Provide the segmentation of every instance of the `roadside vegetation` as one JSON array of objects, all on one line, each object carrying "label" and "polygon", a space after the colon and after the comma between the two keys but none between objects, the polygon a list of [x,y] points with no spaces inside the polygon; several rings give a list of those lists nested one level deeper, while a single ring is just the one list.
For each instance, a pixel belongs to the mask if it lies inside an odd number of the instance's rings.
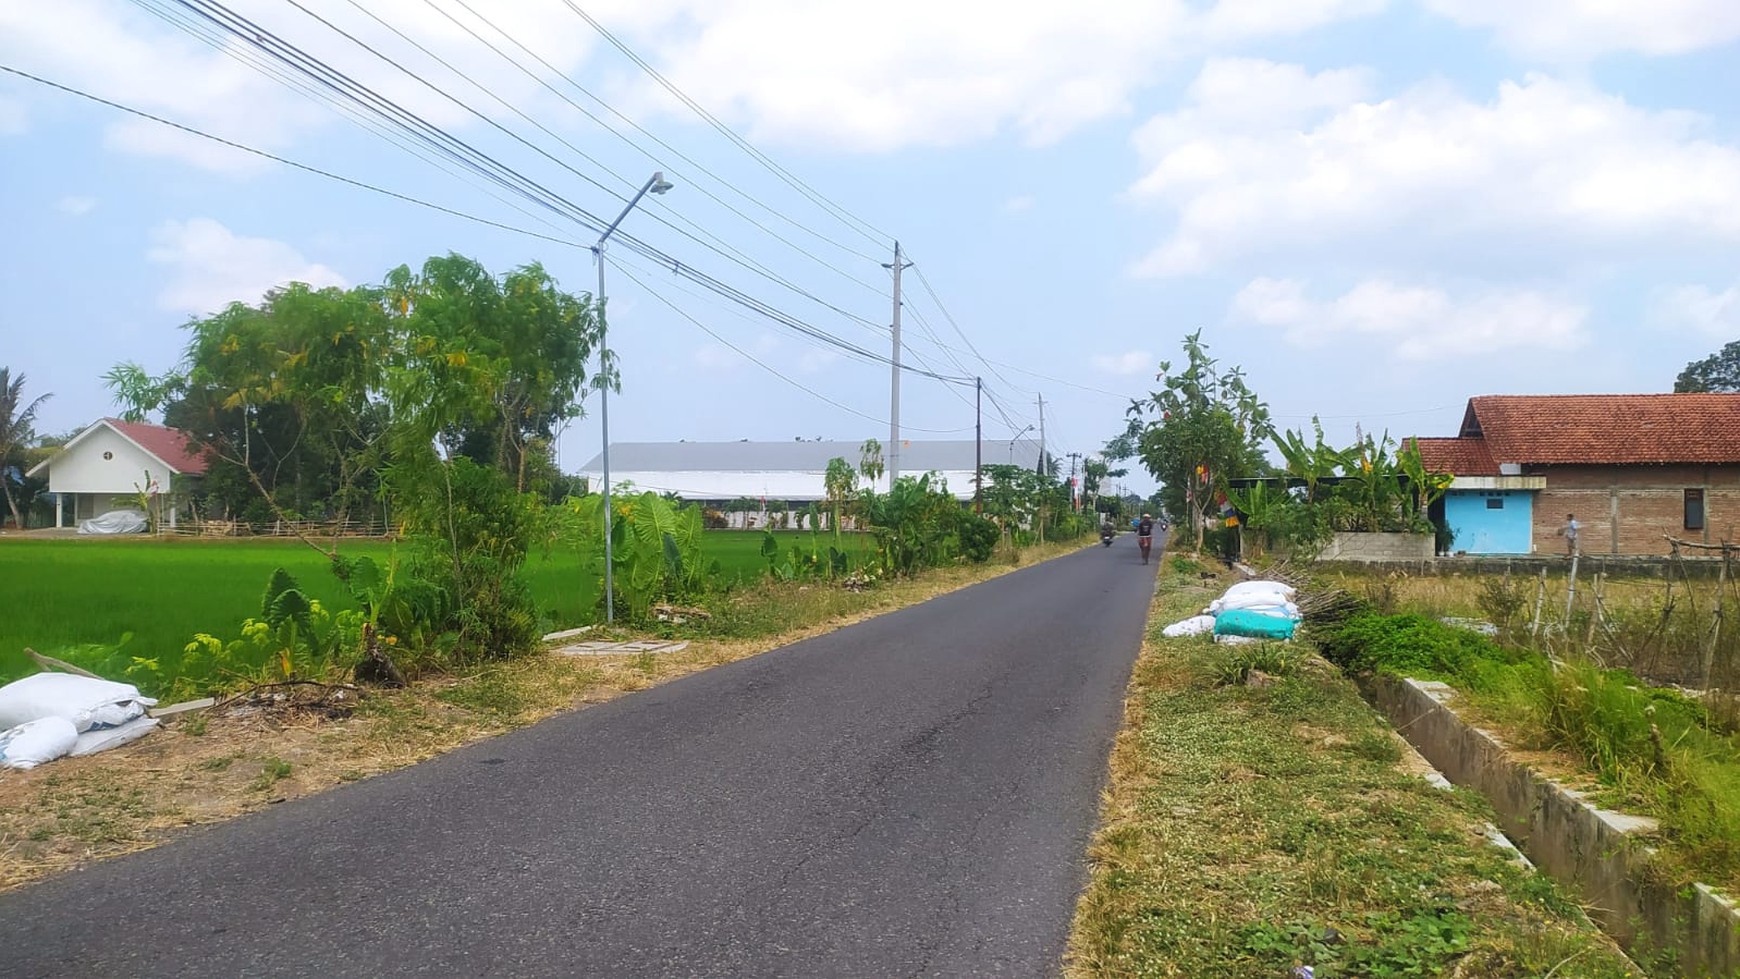
[{"label": "roadside vegetation", "polygon": [[688,642],[687,648],[671,652],[573,657],[541,650],[459,671],[427,674],[403,689],[367,689],[360,698],[295,697],[277,687],[263,695],[242,696],[214,710],[174,717],[150,736],[120,750],[6,774],[0,781],[0,889],[18,886],[87,861],[155,846],[185,827],[212,823],[428,759],[464,744],[531,724],[565,710],[578,709],[826,632],[1067,552],[1078,545],[1062,541],[999,554],[986,564],[957,564],[855,590],[758,577],[716,601],[712,618],[596,631],[587,638],[632,639],[656,635]]},{"label": "roadside vegetation", "polygon": [[[1729,687],[1740,644],[1709,628],[1718,607],[1730,623],[1740,612],[1740,597],[1712,582],[1679,582],[1680,627],[1672,627],[1675,605],[1659,603],[1668,586],[1660,581],[1604,587],[1604,616],[1600,624],[1585,616],[1562,617],[1567,598],[1561,598],[1552,620],[1537,627],[1528,614],[1536,579],[1480,578],[1419,582],[1393,577],[1364,579],[1369,598],[1347,617],[1313,623],[1309,632],[1326,656],[1350,672],[1442,680],[1458,690],[1464,707],[1516,748],[1554,753],[1603,806],[1658,819],[1659,868],[1677,882],[1702,881],[1730,893],[1740,893],[1740,707],[1734,694],[1716,688],[1696,695],[1651,683],[1635,667],[1706,662],[1722,665],[1715,678]],[[1494,637],[1441,621],[1442,609],[1460,609],[1466,601],[1493,627]],[[1682,609],[1701,603],[1703,612],[1694,619]],[[1357,587],[1357,577],[1339,579]]]},{"label": "roadside vegetation", "polygon": [[[166,699],[196,698],[274,682],[388,681],[469,671],[531,652],[544,632],[606,620],[645,629],[673,617],[730,627],[736,594],[762,579],[857,591],[933,568],[988,562],[995,552],[1079,536],[1093,521],[1078,514],[1051,458],[1036,472],[987,466],[983,513],[966,507],[933,473],[903,476],[881,493],[873,488],[884,471],[880,444],[866,441],[857,460],[835,459],[829,467],[826,502],[777,523],[805,534],[776,533],[765,513],[750,563],[738,547],[712,541],[723,514],[627,485],[614,487],[608,514],[601,491],[557,470],[550,447],[562,426],[580,416],[585,394],[620,383],[614,373],[590,373],[602,354],[603,312],[588,296],[567,294],[536,264],[496,276],[471,259],[451,254],[389,271],[379,285],[314,290],[298,283],[189,324],[181,362],[160,375],[123,363],[104,376],[130,419],[157,418],[190,436],[209,462],[199,487],[172,486],[196,518],[231,525],[385,527],[390,545],[301,535],[307,553],[249,567],[240,556],[264,553],[225,542],[200,551],[130,541],[128,553],[162,558],[138,561],[130,578],[114,569],[73,571],[85,542],[63,544],[67,577],[25,563],[46,553],[0,550],[1,575],[24,578],[43,612],[0,629],[0,680],[29,670],[25,645]],[[0,450],[26,439],[30,409],[16,404]],[[177,592],[144,607],[128,596],[163,584],[174,569]],[[602,587],[607,536],[615,587],[610,610]],[[229,573],[187,565],[194,554],[213,556]],[[111,597],[112,606],[85,618],[76,609]],[[165,509],[155,497],[140,505],[153,521]],[[44,615],[72,612],[72,630]]]},{"label": "roadside vegetation", "polygon": [[1202,638],[1164,639],[1158,629],[1201,608],[1221,589],[1201,583],[1199,565],[1169,557],[1154,607],[1152,627],[1133,675],[1098,834],[1090,852],[1090,883],[1078,906],[1066,971],[1069,976],[1279,977],[1310,965],[1317,976],[1616,977],[1637,974],[1549,880],[1515,864],[1480,835],[1492,813],[1469,792],[1436,790],[1409,768],[1407,751],[1340,672],[1304,647],[1221,646]]}]

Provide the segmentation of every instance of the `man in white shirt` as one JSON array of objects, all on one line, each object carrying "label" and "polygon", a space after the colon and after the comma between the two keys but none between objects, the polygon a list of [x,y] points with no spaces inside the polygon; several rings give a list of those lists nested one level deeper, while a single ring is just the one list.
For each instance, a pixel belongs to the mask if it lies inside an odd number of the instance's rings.
[{"label": "man in white shirt", "polygon": [[1578,541],[1581,528],[1581,524],[1576,520],[1574,514],[1567,514],[1566,523],[1559,532],[1567,541],[1567,557],[1574,557],[1578,552]]}]

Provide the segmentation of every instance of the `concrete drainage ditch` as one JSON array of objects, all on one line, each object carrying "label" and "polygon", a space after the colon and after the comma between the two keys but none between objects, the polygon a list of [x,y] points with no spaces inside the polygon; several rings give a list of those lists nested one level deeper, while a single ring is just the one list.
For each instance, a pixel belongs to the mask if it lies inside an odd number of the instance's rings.
[{"label": "concrete drainage ditch", "polygon": [[1634,957],[1675,962],[1677,974],[1698,979],[1731,979],[1740,975],[1740,908],[1702,883],[1684,889],[1656,879],[1648,867],[1654,850],[1636,837],[1655,828],[1652,820],[1599,809],[1576,792],[1515,761],[1497,738],[1467,722],[1453,709],[1455,691],[1446,684],[1379,676],[1365,682],[1368,696],[1421,755],[1454,783],[1480,792],[1498,812],[1503,832],[1515,839],[1537,866],[1573,891],[1589,908],[1590,917]]}]

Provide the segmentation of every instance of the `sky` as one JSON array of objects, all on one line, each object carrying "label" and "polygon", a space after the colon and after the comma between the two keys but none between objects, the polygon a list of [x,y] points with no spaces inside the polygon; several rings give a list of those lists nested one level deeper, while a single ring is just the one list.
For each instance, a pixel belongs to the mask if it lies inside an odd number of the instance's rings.
[{"label": "sky", "polygon": [[[611,441],[889,439],[890,369],[802,331],[888,356],[894,240],[905,255],[902,360],[937,375],[984,377],[986,438],[1036,437],[1041,411],[1051,453],[1096,453],[1196,329],[1225,366],[1238,365],[1284,428],[1321,416],[1329,434],[1452,435],[1475,394],[1666,392],[1683,366],[1740,337],[1740,4],[1729,0],[1109,0],[1089,6],[1018,0],[890,0],[876,5],[783,0],[359,0],[64,0],[0,5],[0,64],[398,196],[392,197],[220,144],[0,71],[0,362],[45,394],[38,430],[64,433],[117,410],[100,376],[123,360],[160,372],[179,362],[187,322],[291,281],[343,286],[379,282],[391,268],[458,251],[499,272],[536,261],[576,294],[598,288],[590,244],[656,169],[675,186],[635,206],[605,256],[611,347],[621,357],[623,390],[608,405]],[[485,182],[262,53],[282,41],[537,184],[542,205]],[[972,438],[973,387],[908,372],[900,382],[903,439]],[[594,395],[559,440],[560,464],[574,471],[599,451],[602,430]],[[690,269],[784,315],[779,322],[695,284]],[[247,18],[238,37],[199,15],[199,7]]]}]

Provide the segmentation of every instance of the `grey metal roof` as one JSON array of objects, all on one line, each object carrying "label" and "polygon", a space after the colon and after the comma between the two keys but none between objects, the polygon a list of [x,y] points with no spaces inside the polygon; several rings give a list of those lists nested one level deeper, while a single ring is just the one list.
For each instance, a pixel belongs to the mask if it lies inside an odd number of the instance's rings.
[{"label": "grey metal roof", "polygon": [[[859,464],[861,442],[832,441],[740,442],[632,442],[611,444],[612,472],[643,472],[824,471],[830,459],[841,456],[855,467]],[[903,443],[900,462],[903,475],[930,471],[972,471],[975,467],[975,442],[971,440],[911,441]],[[1012,443],[1008,440],[984,440],[983,459],[984,465],[1013,464],[1034,469],[1038,460],[1038,441],[1024,438]],[[602,456],[594,456],[580,471],[601,472]],[[888,452],[884,445],[883,456],[886,464]]]}]

